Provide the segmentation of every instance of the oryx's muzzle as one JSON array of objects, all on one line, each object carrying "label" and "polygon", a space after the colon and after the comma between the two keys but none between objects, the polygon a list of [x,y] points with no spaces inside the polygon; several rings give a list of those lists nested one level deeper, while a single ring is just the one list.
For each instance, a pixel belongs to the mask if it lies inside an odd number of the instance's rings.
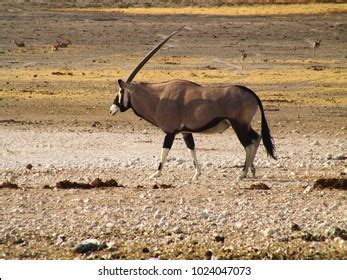
[{"label": "oryx's muzzle", "polygon": [[120,109],[117,105],[113,104],[112,104],[110,108],[110,115],[115,115],[118,111],[119,113]]}]

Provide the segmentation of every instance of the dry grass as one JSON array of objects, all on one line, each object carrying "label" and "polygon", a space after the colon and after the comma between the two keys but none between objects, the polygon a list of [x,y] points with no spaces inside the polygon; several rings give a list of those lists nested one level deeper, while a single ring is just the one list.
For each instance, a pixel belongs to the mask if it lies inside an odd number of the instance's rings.
[{"label": "dry grass", "polygon": [[275,15],[287,15],[298,14],[302,15],[323,14],[340,13],[347,12],[347,4],[338,4],[328,3],[326,4],[298,4],[280,5],[282,4],[274,5],[252,5],[250,6],[246,5],[222,7],[151,7],[147,8],[143,7],[117,8],[70,8],[54,9],[59,11],[82,12],[110,12],[117,13],[138,14],[161,15],[203,15],[226,16],[250,16],[254,15],[258,16]]},{"label": "dry grass", "polygon": [[[194,68],[177,70],[149,69],[145,69],[139,73],[137,81],[161,82],[173,79],[187,79],[205,85],[232,84],[240,84],[248,86],[263,94],[263,98],[280,102],[286,100],[288,103],[299,104],[332,105],[347,106],[347,95],[345,92],[345,86],[347,82],[347,74],[345,69],[332,69],[328,68],[322,71],[316,71],[297,65],[294,67],[279,69],[269,67],[266,69],[212,69],[200,69]],[[114,84],[115,77],[126,77],[128,74],[128,70],[122,69],[115,70],[109,69],[88,70],[80,69],[69,71],[59,71],[60,75],[51,74],[57,69],[40,69],[42,70],[19,69],[12,71],[0,69],[0,83],[5,85],[5,81],[10,80],[14,81],[19,84],[30,83],[36,74],[35,82],[40,83],[47,82],[51,84],[64,83],[71,86],[63,88],[65,90],[50,88],[49,93],[35,87],[22,89],[19,85],[14,92],[3,89],[2,96],[13,97],[25,94],[33,96],[30,98],[52,98],[51,95],[55,98],[64,98],[67,96],[85,95],[85,91],[78,90],[79,85],[83,88],[88,85],[97,84],[110,83]]]}]

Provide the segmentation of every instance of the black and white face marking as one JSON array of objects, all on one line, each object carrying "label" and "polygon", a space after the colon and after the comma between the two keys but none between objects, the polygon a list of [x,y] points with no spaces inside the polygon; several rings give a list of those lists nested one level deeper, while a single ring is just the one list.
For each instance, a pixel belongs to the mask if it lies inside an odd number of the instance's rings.
[{"label": "black and white face marking", "polygon": [[119,90],[113,103],[110,108],[110,115],[114,116],[117,112],[121,111],[122,96],[124,94],[124,90],[123,89],[119,89]]},{"label": "black and white face marking", "polygon": [[115,115],[118,111],[123,112],[124,112],[130,108],[131,107],[130,94],[129,90],[126,88],[127,84],[121,80],[118,80],[119,88],[119,90],[113,103],[111,107],[110,108],[110,113],[111,115]]}]

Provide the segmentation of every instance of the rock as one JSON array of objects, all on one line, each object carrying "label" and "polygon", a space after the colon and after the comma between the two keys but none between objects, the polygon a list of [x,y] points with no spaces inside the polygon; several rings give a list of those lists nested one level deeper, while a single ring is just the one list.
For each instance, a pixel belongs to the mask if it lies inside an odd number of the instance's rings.
[{"label": "rock", "polygon": [[205,253],[205,257],[207,260],[211,260],[211,259],[213,255],[213,251],[210,249],[208,249]]},{"label": "rock", "polygon": [[289,242],[290,240],[289,236],[288,235],[284,235],[280,237],[279,236],[279,241],[284,242]]},{"label": "rock", "polygon": [[26,165],[26,169],[29,170],[31,170],[33,167],[33,165],[29,163],[29,164]]},{"label": "rock", "polygon": [[303,192],[305,194],[309,193],[309,192],[313,191],[314,187],[311,185],[312,186],[307,186]]},{"label": "rock", "polygon": [[346,160],[347,159],[347,155],[343,154],[339,154],[341,155],[338,155],[334,158],[337,160]]},{"label": "rock", "polygon": [[332,238],[337,237],[338,237],[344,240],[347,240],[347,231],[344,229],[342,229],[338,227],[334,226],[335,227],[330,228],[327,233],[327,236]]},{"label": "rock", "polygon": [[20,238],[15,239],[13,242],[13,244],[17,245],[18,244],[23,244],[25,241],[23,239],[19,237]]},{"label": "rock", "polygon": [[295,223],[291,223],[291,226],[290,227],[292,231],[300,231],[301,229],[299,225]]},{"label": "rock", "polygon": [[180,240],[184,240],[185,236],[182,232],[181,234],[178,234],[177,238]]},{"label": "rock", "polygon": [[225,239],[225,237],[221,235],[216,235],[214,238],[215,241],[218,242],[224,243]]},{"label": "rock", "polygon": [[67,239],[65,235],[61,234],[57,236],[57,240],[56,245],[60,245],[65,242],[66,242]]},{"label": "rock", "polygon": [[146,254],[151,252],[150,251],[147,247],[146,248],[145,246],[142,250],[142,253]]},{"label": "rock", "polygon": [[302,239],[303,240],[309,242],[313,242],[311,241],[317,242],[321,242],[325,241],[325,236],[318,234],[316,234],[308,232],[304,232],[301,237]]},{"label": "rock", "polygon": [[184,159],[177,158],[174,163],[176,165],[180,165],[186,162]]},{"label": "rock", "polygon": [[107,228],[111,228],[114,227],[114,223],[110,222],[109,221],[106,225]]},{"label": "rock", "polygon": [[343,239],[339,237],[335,237],[334,240],[336,242],[337,242],[340,248],[345,249],[346,248],[345,245],[345,240],[343,240]]},{"label": "rock", "polygon": [[208,209],[204,209],[201,213],[201,217],[205,219],[207,219],[209,217],[209,213]]},{"label": "rock", "polygon": [[15,183],[18,177],[19,176],[13,175],[11,176],[10,177],[8,181],[11,183]]},{"label": "rock", "polygon": [[311,144],[314,146],[319,146],[320,144],[318,140],[314,140]]},{"label": "rock", "polygon": [[92,127],[94,127],[98,128],[102,127],[102,125],[99,121],[95,121],[92,125]]},{"label": "rock", "polygon": [[173,233],[178,234],[182,234],[183,233],[182,229],[178,226],[177,225],[174,229],[173,227]]},{"label": "rock", "polygon": [[157,219],[163,218],[162,217],[161,211],[159,208],[154,214],[154,218]]},{"label": "rock", "polygon": [[326,189],[324,188],[334,189],[338,189],[347,190],[347,179],[343,178],[322,178],[317,180],[316,180],[313,186],[313,188]]},{"label": "rock", "polygon": [[0,188],[5,188],[18,189],[18,185],[14,183],[8,182],[10,181],[7,181],[3,182],[1,185],[0,183]]},{"label": "rock", "polygon": [[234,226],[236,229],[240,229],[243,225],[243,223],[241,222],[236,222],[234,225]]},{"label": "rock", "polygon": [[274,231],[272,228],[268,228],[264,230],[263,229],[262,234],[266,237],[271,237],[273,235]]},{"label": "rock", "polygon": [[270,187],[268,186],[264,183],[255,183],[257,184],[253,184],[248,188],[246,189],[250,190],[270,190]]},{"label": "rock", "polygon": [[117,249],[116,244],[115,242],[110,242],[106,243],[106,244],[108,252],[109,251],[115,251]]},{"label": "rock", "polygon": [[95,251],[101,250],[107,247],[105,243],[102,243],[96,239],[87,239],[83,241],[74,248],[74,251],[77,253],[82,254]]}]

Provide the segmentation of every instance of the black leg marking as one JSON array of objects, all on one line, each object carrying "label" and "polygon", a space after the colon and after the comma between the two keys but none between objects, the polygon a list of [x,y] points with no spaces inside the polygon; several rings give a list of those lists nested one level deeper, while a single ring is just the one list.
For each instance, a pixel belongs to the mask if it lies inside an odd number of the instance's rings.
[{"label": "black leg marking", "polygon": [[167,133],[164,139],[164,141],[163,148],[170,149],[171,149],[175,136],[175,134],[171,133]]},{"label": "black leg marking", "polygon": [[[252,140],[249,129],[249,126],[245,124],[241,124],[237,122],[233,121],[230,121],[233,128],[239,140],[244,147],[246,147],[251,144],[252,144]],[[253,132],[255,133],[254,130]]]},{"label": "black leg marking", "polygon": [[162,163],[159,163],[158,170],[161,170],[162,168]]},{"label": "black leg marking", "polygon": [[249,130],[249,137],[253,140],[258,140],[260,136],[258,136],[260,135],[256,132],[250,127]]},{"label": "black leg marking", "polygon": [[194,139],[192,135],[192,133],[187,133],[183,134],[183,137],[185,142],[188,149],[193,150],[195,147]]}]

